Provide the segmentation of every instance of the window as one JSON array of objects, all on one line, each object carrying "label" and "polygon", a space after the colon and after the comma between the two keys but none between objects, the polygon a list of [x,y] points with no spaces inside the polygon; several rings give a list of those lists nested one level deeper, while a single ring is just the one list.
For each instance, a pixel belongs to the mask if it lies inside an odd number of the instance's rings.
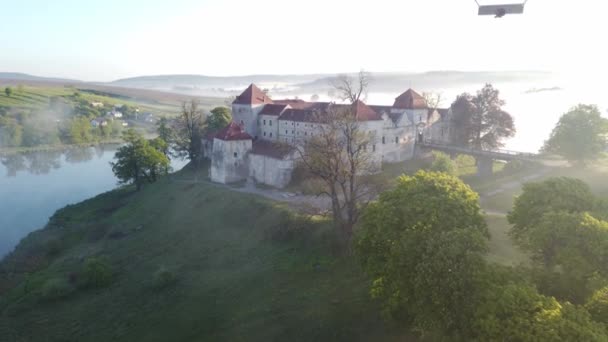
[{"label": "window", "polygon": [[382,140],[382,144],[385,144],[385,138],[383,135]]},{"label": "window", "polygon": [[423,116],[419,115],[419,122],[422,122],[422,117]]},{"label": "window", "polygon": [[236,152],[233,153],[234,158],[237,158],[238,157],[238,153]]},{"label": "window", "polygon": [[288,134],[288,130],[285,130],[285,134]]},{"label": "window", "polygon": [[306,131],[304,135],[307,136],[307,132]]},{"label": "window", "polygon": [[263,136],[266,136],[266,132],[263,132]]},{"label": "window", "polygon": [[270,131],[269,136],[272,137],[272,132],[271,133]]},{"label": "window", "polygon": [[266,125],[266,120],[263,120],[263,125]]},{"label": "window", "polygon": [[374,143],[372,146],[372,152],[375,152],[376,150],[376,146]]},{"label": "window", "polygon": [[269,120],[269,126],[272,126],[272,120]]},{"label": "window", "polygon": [[243,125],[244,125],[244,121],[242,120],[240,120],[240,124]]},{"label": "window", "polygon": [[398,144],[399,142],[399,138],[397,137],[395,137],[395,143]]},{"label": "window", "polygon": [[292,134],[294,134],[294,130],[292,130]]}]

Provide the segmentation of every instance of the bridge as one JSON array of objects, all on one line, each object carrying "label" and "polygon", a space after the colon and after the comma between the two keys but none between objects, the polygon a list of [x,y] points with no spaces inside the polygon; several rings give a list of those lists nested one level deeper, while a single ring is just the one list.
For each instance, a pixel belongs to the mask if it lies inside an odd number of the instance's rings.
[{"label": "bridge", "polygon": [[477,161],[478,171],[478,175],[483,176],[492,175],[493,160],[500,160],[509,161],[513,160],[532,161],[538,161],[538,154],[500,149],[495,149],[487,150],[464,147],[457,146],[441,141],[439,141],[428,139],[418,142],[419,147],[442,151],[451,154],[467,154],[475,157]]}]

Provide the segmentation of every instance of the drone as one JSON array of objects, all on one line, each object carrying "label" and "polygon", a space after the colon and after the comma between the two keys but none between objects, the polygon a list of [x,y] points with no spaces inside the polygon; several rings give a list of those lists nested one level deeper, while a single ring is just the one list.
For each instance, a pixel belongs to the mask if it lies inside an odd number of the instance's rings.
[{"label": "drone", "polygon": [[484,5],[479,4],[477,0],[474,1],[477,3],[479,9],[478,11],[478,15],[493,15],[497,18],[501,18],[508,14],[523,14],[525,5],[528,0],[526,0],[522,3],[508,4]]}]

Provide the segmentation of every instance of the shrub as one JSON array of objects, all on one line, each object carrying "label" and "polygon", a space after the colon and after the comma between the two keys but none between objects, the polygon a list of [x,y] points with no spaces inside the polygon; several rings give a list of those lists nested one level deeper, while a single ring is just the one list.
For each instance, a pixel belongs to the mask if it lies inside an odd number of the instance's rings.
[{"label": "shrub", "polygon": [[82,286],[87,287],[98,288],[107,286],[111,283],[112,277],[112,270],[110,265],[105,259],[92,257],[86,260],[83,273],[83,281]]},{"label": "shrub", "polygon": [[520,171],[524,169],[525,165],[523,164],[525,163],[520,160],[511,160],[505,164],[504,169],[503,167],[503,172],[507,174],[513,174]]},{"label": "shrub", "polygon": [[177,278],[175,274],[170,270],[164,267],[160,267],[154,274],[154,288],[158,289],[162,289],[168,287],[176,282]]},{"label": "shrub", "polygon": [[450,156],[442,152],[437,151],[433,151],[433,155],[434,159],[429,169],[430,171],[448,173],[446,174],[455,175],[456,173],[456,166],[454,162],[450,157]]},{"label": "shrub", "polygon": [[65,248],[65,243],[61,240],[57,238],[52,238],[54,239],[49,240],[46,245],[46,252],[47,256],[52,257],[58,256]]},{"label": "shrub", "polygon": [[55,300],[67,297],[74,289],[65,279],[61,278],[54,278],[46,281],[43,286],[41,295],[44,300]]}]

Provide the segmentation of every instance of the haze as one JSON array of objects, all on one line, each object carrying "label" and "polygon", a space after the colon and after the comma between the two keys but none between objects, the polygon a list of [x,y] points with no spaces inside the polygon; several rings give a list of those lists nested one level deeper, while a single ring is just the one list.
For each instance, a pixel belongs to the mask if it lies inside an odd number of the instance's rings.
[{"label": "haze", "polygon": [[57,0],[52,3],[45,1],[12,1],[3,4],[0,14],[0,45],[0,70],[94,81],[109,81],[120,78],[153,74],[194,74],[217,75],[333,73],[365,69],[375,71],[476,70],[539,70],[590,74],[605,73],[604,62],[608,56],[599,37],[604,31],[605,2],[589,0],[571,1],[529,0],[524,14],[497,19],[478,16],[474,0],[405,0],[347,1],[224,0],[196,1],[192,0],[82,1]]}]

